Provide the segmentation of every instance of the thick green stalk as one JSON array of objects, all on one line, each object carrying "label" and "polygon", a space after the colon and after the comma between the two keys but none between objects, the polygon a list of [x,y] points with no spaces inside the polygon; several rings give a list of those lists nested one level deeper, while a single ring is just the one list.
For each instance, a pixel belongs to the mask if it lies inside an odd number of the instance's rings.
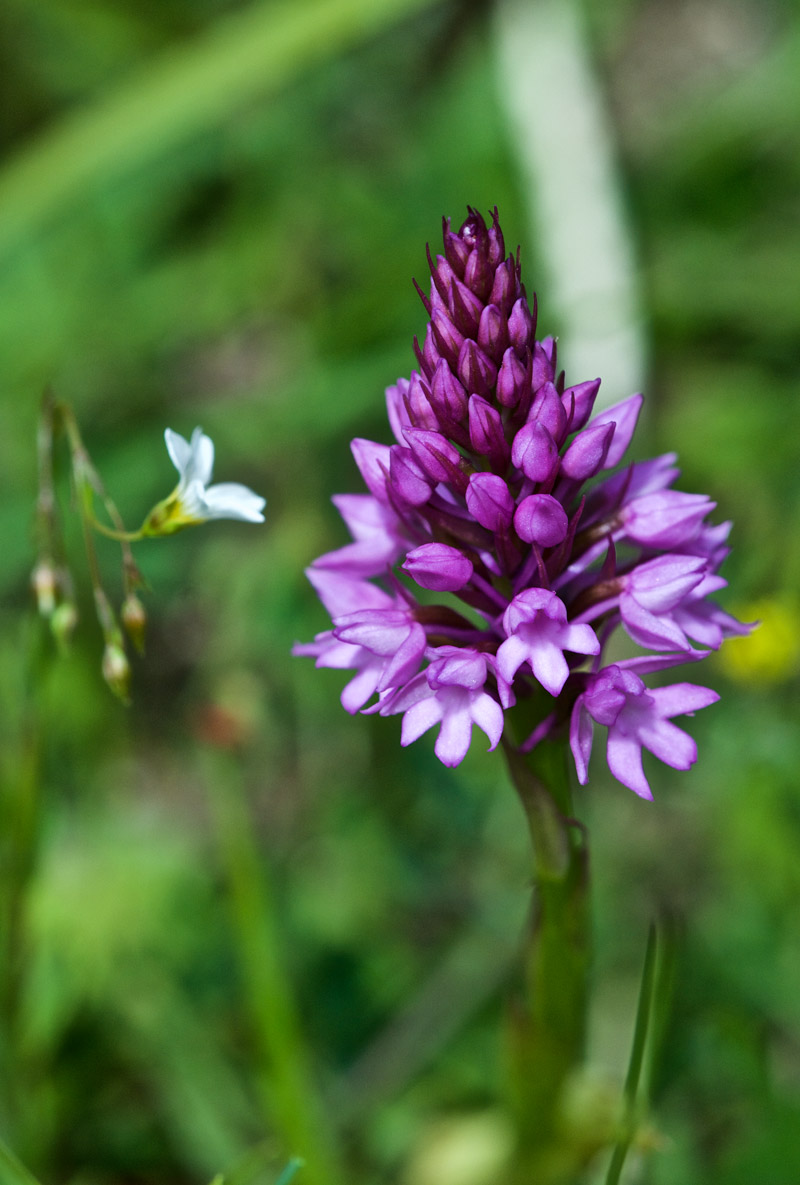
[{"label": "thick green stalk", "polygon": [[564,747],[542,745],[529,757],[508,743],[505,748],[510,773],[527,817],[534,857],[534,901],[525,957],[526,981],[525,1003],[514,1019],[512,1034],[515,1101],[518,1110],[520,1181],[536,1181],[538,1185],[552,1185],[563,1180],[558,1152],[558,1124],[565,1089],[572,1074],[582,1067],[585,1050],[588,1006],[588,974],[590,958],[590,927],[588,889],[588,853],[585,832],[570,816],[571,804]]},{"label": "thick green stalk", "polygon": [[280,928],[264,859],[255,842],[255,830],[249,813],[239,764],[233,756],[217,751],[207,755],[208,794],[221,860],[227,880],[232,925],[253,1041],[260,1088],[269,1124],[276,1126],[288,1152],[304,1160],[304,1185],[336,1185],[341,1181],[330,1126],[317,1093],[281,949]]}]

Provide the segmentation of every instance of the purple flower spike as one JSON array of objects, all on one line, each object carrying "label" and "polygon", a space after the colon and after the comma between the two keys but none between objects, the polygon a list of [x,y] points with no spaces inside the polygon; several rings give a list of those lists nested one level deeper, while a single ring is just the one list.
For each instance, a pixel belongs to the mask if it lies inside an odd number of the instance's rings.
[{"label": "purple flower spike", "polygon": [[527,590],[515,597],[504,614],[503,625],[508,636],[498,649],[498,670],[510,685],[522,663],[529,663],[535,677],[551,695],[556,696],[561,692],[570,670],[562,652],[566,650],[585,655],[597,655],[600,651],[600,643],[589,625],[573,625],[568,623],[566,607],[556,594],[539,588]]},{"label": "purple flower spike", "polygon": [[471,579],[473,572],[473,564],[462,552],[451,546],[441,543],[430,543],[421,546],[408,553],[402,567],[423,588],[439,591],[456,591],[464,587]]},{"label": "purple flower spike", "polygon": [[576,700],[572,715],[570,742],[580,782],[584,785],[588,779],[588,763],[592,745],[593,721],[608,727],[607,759],[611,772],[620,782],[643,798],[652,799],[652,794],[642,768],[642,747],[646,748],[667,765],[680,770],[688,770],[696,760],[697,753],[694,740],[670,722],[673,716],[692,713],[717,701],[719,696],[711,689],[687,683],[647,690],[642,680],[630,670],[613,664],[589,679],[585,690]]},{"label": "purple flower spike", "polygon": [[[645,798],[651,794],[640,763],[642,747],[681,770],[695,761],[694,743],[670,719],[713,702],[716,693],[686,682],[649,690],[642,681],[651,673],[702,660],[727,637],[750,631],[710,599],[726,585],[718,570],[727,554],[730,523],[710,524],[711,500],[673,489],[680,474],[673,454],[624,465],[643,400],[635,394],[592,417],[600,379],[566,385],[557,371],[555,338],[536,339],[538,300],[525,298],[518,251],[507,255],[496,209],[488,221],[472,208],[458,231],[443,220],[444,255],[429,255],[430,289],[418,288],[429,322],[413,343],[418,367],[386,390],[386,407],[395,444],[354,440],[353,455],[369,492],[334,498],[353,540],[318,558],[307,572],[333,624],[294,652],[353,673],[341,697],[346,710],[403,715],[402,744],[439,725],[435,753],[448,766],[462,761],[477,723],[494,749],[502,733],[504,712],[520,700],[536,701],[543,687],[555,701],[531,722],[528,746],[568,734],[579,778],[585,782],[594,726],[608,728],[608,764],[616,777]],[[602,652],[619,626],[643,652],[608,666]]]}]

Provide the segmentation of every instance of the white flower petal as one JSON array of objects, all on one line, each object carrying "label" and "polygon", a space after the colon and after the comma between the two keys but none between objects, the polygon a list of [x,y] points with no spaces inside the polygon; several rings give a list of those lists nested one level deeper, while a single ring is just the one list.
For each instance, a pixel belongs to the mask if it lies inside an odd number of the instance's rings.
[{"label": "white flower petal", "polygon": [[189,462],[184,471],[183,476],[187,483],[194,480],[199,480],[205,487],[211,479],[214,461],[214,445],[210,438],[203,433],[201,428],[197,427],[193,431],[191,439],[191,456]]},{"label": "white flower petal", "polygon": [[164,434],[166,444],[170,458],[182,478],[191,456],[191,447],[184,437],[167,427]]},{"label": "white flower petal", "polygon": [[205,490],[206,518],[227,518],[259,523],[264,521],[263,509],[267,501],[242,484],[236,483],[220,483]]},{"label": "white flower petal", "polygon": [[204,521],[209,517],[203,483],[198,480],[192,480],[186,485],[182,479],[179,488],[179,504],[183,515],[191,520]]}]

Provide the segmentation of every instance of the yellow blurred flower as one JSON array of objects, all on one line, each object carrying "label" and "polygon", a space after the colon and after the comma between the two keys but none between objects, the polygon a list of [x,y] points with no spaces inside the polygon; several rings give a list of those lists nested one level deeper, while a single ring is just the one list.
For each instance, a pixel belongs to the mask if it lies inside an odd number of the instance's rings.
[{"label": "yellow blurred flower", "polygon": [[729,638],[719,653],[718,660],[727,675],[735,681],[747,683],[777,683],[791,678],[800,671],[800,606],[778,597],[767,597],[735,608],[736,615],[742,620],[759,622],[759,627],[749,635]]}]

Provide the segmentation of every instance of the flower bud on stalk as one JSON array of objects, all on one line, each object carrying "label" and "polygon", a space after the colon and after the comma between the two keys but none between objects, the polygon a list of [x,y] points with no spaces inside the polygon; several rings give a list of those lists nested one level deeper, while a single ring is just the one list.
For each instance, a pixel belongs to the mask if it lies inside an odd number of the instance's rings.
[{"label": "flower bud on stalk", "polygon": [[50,625],[51,631],[60,651],[64,653],[68,651],[73,635],[78,623],[79,617],[76,605],[71,601],[64,601],[56,607],[50,618]]},{"label": "flower bud on stalk", "polygon": [[130,593],[126,596],[120,611],[120,618],[125,631],[139,654],[143,654],[147,617],[144,605],[135,593]]},{"label": "flower bud on stalk", "polygon": [[105,646],[103,654],[101,667],[103,677],[113,694],[124,703],[129,703],[129,692],[131,676],[131,668],[120,639],[108,641]]},{"label": "flower bud on stalk", "polygon": [[36,601],[38,611],[42,617],[49,618],[56,609],[58,582],[56,569],[49,559],[41,559],[31,574],[31,585]]}]

